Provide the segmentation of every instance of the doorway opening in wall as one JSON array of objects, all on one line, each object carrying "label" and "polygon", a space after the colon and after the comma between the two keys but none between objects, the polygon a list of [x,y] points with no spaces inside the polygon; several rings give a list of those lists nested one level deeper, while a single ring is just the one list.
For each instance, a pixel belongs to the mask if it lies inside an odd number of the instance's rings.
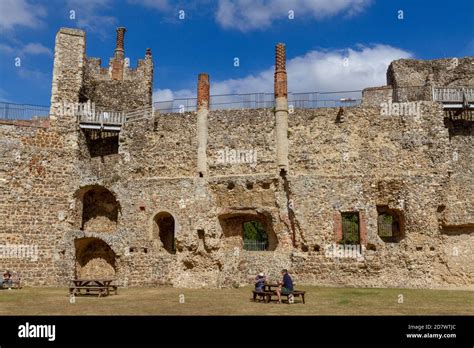
[{"label": "doorway opening in wall", "polygon": [[389,243],[396,243],[401,241],[404,237],[404,220],[402,212],[394,209],[391,209],[387,206],[377,206],[378,218],[377,222],[378,228],[378,235],[384,242]]},{"label": "doorway opening in wall", "polygon": [[86,129],[83,130],[85,137],[88,150],[91,157],[101,157],[110,155],[114,154],[118,154],[119,148],[119,131],[110,131],[94,130]]},{"label": "doorway opening in wall", "polygon": [[263,251],[267,250],[268,246],[268,236],[261,222],[257,221],[250,221],[243,223],[243,228],[244,244],[243,249],[249,251]]},{"label": "doorway opening in wall", "polygon": [[175,221],[173,217],[170,213],[162,212],[157,214],[154,218],[153,229],[153,238],[161,241],[163,247],[168,253],[172,254],[176,254],[175,235]]},{"label": "doorway opening in wall", "polygon": [[360,244],[360,231],[359,212],[341,212],[342,234],[342,238],[339,244]]}]

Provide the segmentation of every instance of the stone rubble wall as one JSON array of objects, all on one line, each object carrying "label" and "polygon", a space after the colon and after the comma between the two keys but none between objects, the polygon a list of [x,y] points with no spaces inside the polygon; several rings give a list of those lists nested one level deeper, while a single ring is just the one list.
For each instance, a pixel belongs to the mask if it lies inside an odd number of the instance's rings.
[{"label": "stone rubble wall", "polygon": [[[197,113],[158,114],[126,123],[118,134],[96,141],[89,131],[81,130],[75,117],[61,114],[58,104],[83,102],[88,99],[108,107],[134,108],[151,104],[153,66],[150,51],[134,71],[125,69],[122,81],[108,80],[99,60],[85,57],[85,32],[64,28],[57,34],[50,117],[49,122],[0,122],[0,234],[2,243],[36,246],[37,257],[0,257],[0,267],[21,273],[24,285],[63,286],[74,276],[105,276],[114,272],[117,283],[123,286],[229,287],[249,284],[258,272],[266,272],[272,281],[278,280],[282,268],[288,268],[298,284],[381,287],[474,288],[473,142],[471,119],[450,121],[441,105],[429,101],[417,102],[417,113],[413,115],[383,114],[380,102],[411,100],[412,95],[393,95],[390,87],[366,90],[362,106],[343,108],[298,109],[288,114],[288,129],[285,123],[278,133],[283,152],[288,141],[289,163],[277,163],[275,110],[234,110],[210,111],[207,117],[207,171],[199,176]],[[401,60],[391,63],[387,84],[394,88],[421,83],[424,93],[434,85],[474,84],[471,58],[462,58],[453,67],[450,60],[424,62]],[[362,258],[342,258],[328,253],[328,248],[337,242],[341,234],[341,212],[359,213],[361,245],[365,248]],[[400,212],[404,220],[404,237],[398,243],[386,243],[378,236],[377,223],[379,206]],[[237,227],[247,221],[259,221],[266,227],[271,243],[270,251],[244,251]],[[168,213],[174,218],[175,253],[169,252],[157,236],[156,215]],[[250,161],[221,156],[222,151],[251,151]],[[103,193],[107,198],[102,202],[96,198]]]},{"label": "stone rubble wall", "polygon": [[[105,241],[116,255],[116,277],[119,284],[126,286],[146,286],[169,285],[184,287],[207,287],[238,286],[249,283],[257,272],[264,271],[276,280],[282,267],[290,269],[297,283],[350,286],[431,287],[472,287],[473,275],[472,199],[466,186],[472,176],[472,136],[458,135],[451,137],[443,122],[443,112],[437,103],[424,102],[420,117],[380,116],[380,108],[345,108],[343,122],[336,122],[338,108],[298,110],[289,115],[290,164],[287,187],[275,168],[274,123],[270,110],[211,111],[209,115],[208,177],[200,178],[196,171],[197,146],[196,133],[196,114],[155,114],[155,118],[126,124],[120,133],[118,153],[91,158],[82,130],[75,128],[66,132],[60,125],[43,128],[0,125],[2,148],[0,166],[2,189],[0,214],[4,221],[1,232],[9,243],[28,243],[38,245],[40,252],[39,261],[1,259],[2,266],[22,273],[26,285],[64,285],[80,268],[76,269],[74,240],[82,238],[98,238]],[[233,214],[244,216],[267,216],[279,243],[274,251],[251,252],[243,250],[225,237],[222,219]],[[81,231],[81,191],[95,185],[106,187],[121,205],[115,231]],[[365,230],[367,249],[363,260],[328,257],[326,248],[335,242],[335,213],[358,210]],[[398,243],[385,243],[377,236],[377,205],[385,205],[403,212],[406,222],[406,237]],[[169,212],[175,219],[176,254],[167,253],[158,238],[153,238],[153,218],[160,212]],[[255,148],[258,154],[257,165],[243,164],[215,165],[215,152],[222,148]],[[288,212],[288,198],[292,201],[296,221],[292,226]],[[450,233],[443,230],[444,225],[462,226],[460,232]],[[96,266],[91,263],[85,273],[101,268],[99,259]],[[292,234],[296,236],[296,248],[292,242]],[[458,160],[452,161],[454,150]]]}]

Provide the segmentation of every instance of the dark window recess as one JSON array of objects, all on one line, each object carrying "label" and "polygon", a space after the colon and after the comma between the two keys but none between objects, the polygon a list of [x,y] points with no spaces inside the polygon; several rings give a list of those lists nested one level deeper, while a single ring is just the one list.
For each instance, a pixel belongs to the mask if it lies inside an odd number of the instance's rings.
[{"label": "dark window recess", "polygon": [[154,219],[154,238],[158,238],[160,239],[165,250],[172,254],[176,254],[175,231],[175,223],[174,219],[172,215],[166,212],[163,212],[156,215]]},{"label": "dark window recess", "polygon": [[341,212],[342,234],[342,238],[340,242],[342,244],[360,244],[360,231],[359,212]]},{"label": "dark window recess", "polygon": [[381,239],[385,242],[390,243],[395,243],[400,241],[404,236],[404,221],[402,213],[399,211],[387,208],[389,206],[377,206],[378,216],[378,234]]},{"label": "dark window recess", "polygon": [[91,130],[84,130],[84,133],[87,145],[88,150],[91,157],[101,157],[113,154],[118,154],[119,146],[119,137],[118,132],[109,131]]},{"label": "dark window recess", "polygon": [[198,236],[198,238],[203,240],[204,238],[204,231],[203,229],[199,229],[197,230]]}]

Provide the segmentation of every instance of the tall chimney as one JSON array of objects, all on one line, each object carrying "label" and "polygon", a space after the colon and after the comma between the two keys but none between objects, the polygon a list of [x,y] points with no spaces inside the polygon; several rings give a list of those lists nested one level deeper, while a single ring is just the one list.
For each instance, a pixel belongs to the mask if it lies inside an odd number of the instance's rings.
[{"label": "tall chimney", "polygon": [[123,59],[124,57],[124,37],[126,30],[126,28],[124,27],[118,27],[116,30],[117,34],[116,39],[116,47],[114,53],[115,51],[115,58],[119,58]]},{"label": "tall chimney", "polygon": [[283,97],[287,97],[287,83],[286,62],[286,58],[285,45],[282,43],[278,43],[276,46],[275,69],[274,80],[274,86],[275,98]]},{"label": "tall chimney", "polygon": [[210,88],[209,79],[209,75],[205,73],[200,73],[198,76],[197,100],[197,106],[198,110],[202,108],[204,108],[208,109],[209,105],[209,98]]},{"label": "tall chimney", "polygon": [[207,151],[208,129],[208,118],[209,108],[210,90],[209,75],[201,72],[198,77],[197,96],[197,126],[198,148],[197,169],[200,177],[204,177],[207,173]]},{"label": "tall chimney", "polygon": [[286,58],[285,45],[279,42],[276,46],[276,55],[274,81],[275,108],[276,130],[277,162],[279,171],[283,170],[287,173],[289,164],[288,157],[288,110],[287,87]]},{"label": "tall chimney", "polygon": [[114,51],[114,58],[112,64],[112,79],[117,80],[123,80],[124,56],[124,36],[126,31],[126,27],[118,27],[116,30],[117,34],[116,39],[116,47]]}]

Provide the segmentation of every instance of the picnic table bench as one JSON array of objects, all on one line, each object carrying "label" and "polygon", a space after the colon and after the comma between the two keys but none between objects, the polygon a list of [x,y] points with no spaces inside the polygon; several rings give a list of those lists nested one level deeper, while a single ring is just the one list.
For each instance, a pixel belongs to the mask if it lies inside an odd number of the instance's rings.
[{"label": "picnic table bench", "polygon": [[[267,303],[270,303],[272,299],[272,296],[277,296],[276,290],[272,290],[272,288],[276,288],[279,287],[279,284],[265,284],[263,291],[259,291],[253,290],[253,301],[257,301],[257,296],[261,302],[262,300]],[[283,294],[282,292],[281,296],[286,296],[288,301],[288,299],[289,295],[293,295],[295,297],[301,297],[303,305],[304,303],[305,305],[305,291],[294,290],[288,294]]]},{"label": "picnic table bench", "polygon": [[112,284],[113,279],[73,279],[69,288],[70,295],[74,295],[91,294],[97,293],[99,297],[104,296],[108,296],[112,291],[117,296],[117,286]]}]

